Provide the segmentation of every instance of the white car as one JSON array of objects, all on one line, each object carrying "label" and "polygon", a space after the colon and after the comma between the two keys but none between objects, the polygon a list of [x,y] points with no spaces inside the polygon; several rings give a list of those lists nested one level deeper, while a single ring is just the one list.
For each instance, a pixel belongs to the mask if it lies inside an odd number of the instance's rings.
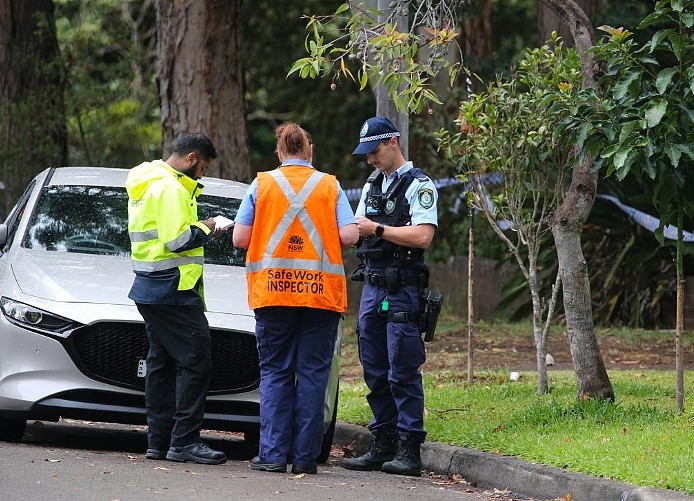
[{"label": "white car", "polygon": [[[34,178],[0,228],[0,440],[22,440],[27,419],[57,421],[59,417],[119,423],[144,424],[144,380],[148,347],[143,321],[128,293],[133,280],[127,224],[126,169],[87,167],[48,168]],[[204,281],[208,320],[211,328],[213,373],[207,398],[204,428],[244,432],[247,439],[257,441],[259,426],[259,372],[253,311],[248,309],[244,251],[232,247],[230,231],[212,239],[205,248]],[[204,189],[198,208],[200,220],[219,215],[234,219],[247,184],[212,178],[202,178]],[[339,331],[330,382],[326,393],[324,436],[320,462],[327,460],[334,433],[338,395],[340,335]]]}]

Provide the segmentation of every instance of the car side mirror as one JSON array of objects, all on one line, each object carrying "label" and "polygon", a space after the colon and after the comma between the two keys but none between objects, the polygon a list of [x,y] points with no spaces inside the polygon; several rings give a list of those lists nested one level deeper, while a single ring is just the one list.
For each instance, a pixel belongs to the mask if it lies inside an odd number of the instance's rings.
[{"label": "car side mirror", "polygon": [[7,225],[3,223],[0,223],[0,247],[4,247],[7,241],[8,229]]}]

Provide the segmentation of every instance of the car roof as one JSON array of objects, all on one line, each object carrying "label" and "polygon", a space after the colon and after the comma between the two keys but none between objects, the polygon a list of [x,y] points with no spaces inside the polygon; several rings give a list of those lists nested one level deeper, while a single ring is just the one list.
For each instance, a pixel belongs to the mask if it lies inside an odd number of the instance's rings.
[{"label": "car roof", "polygon": [[[102,167],[59,167],[54,169],[48,185],[75,185],[124,187],[129,169]],[[199,181],[204,187],[203,193],[207,195],[220,196],[241,199],[248,186],[247,184],[231,180],[209,177],[204,177]]]}]

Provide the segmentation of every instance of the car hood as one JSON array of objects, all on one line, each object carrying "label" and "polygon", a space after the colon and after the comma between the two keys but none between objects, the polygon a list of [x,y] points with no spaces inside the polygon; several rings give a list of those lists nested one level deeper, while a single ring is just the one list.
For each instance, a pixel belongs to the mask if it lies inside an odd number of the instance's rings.
[{"label": "car hood", "polygon": [[[46,300],[62,302],[133,305],[133,301],[127,297],[134,278],[131,260],[125,257],[56,252],[21,249],[18,256],[13,260],[12,271],[19,287],[23,293]],[[206,303],[209,312],[252,315],[247,305],[246,281],[244,268],[227,266],[206,265],[204,278]]]}]

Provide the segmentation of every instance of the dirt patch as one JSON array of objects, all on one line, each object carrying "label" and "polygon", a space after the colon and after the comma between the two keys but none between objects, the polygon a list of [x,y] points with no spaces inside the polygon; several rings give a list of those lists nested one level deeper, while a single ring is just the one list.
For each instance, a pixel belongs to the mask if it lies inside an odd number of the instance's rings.
[{"label": "dirt patch", "polygon": [[[634,339],[628,339],[615,335],[598,333],[598,345],[607,369],[666,369],[675,367],[675,346],[674,333],[668,332],[654,333]],[[497,331],[494,337],[483,331],[476,333],[473,356],[475,366],[479,368],[505,368],[517,370],[528,370],[536,367],[536,352],[532,333],[521,337]],[[467,368],[467,332],[446,332],[428,346],[428,365],[432,368]],[[554,360],[554,368],[572,368],[572,361],[567,333],[557,333],[548,338],[547,351]],[[458,359],[462,359],[463,365],[460,365]]]},{"label": "dirt patch", "polygon": [[[675,370],[675,336],[673,331],[626,331],[610,329],[597,329],[596,334],[604,363],[608,370],[627,369],[652,369]],[[534,370],[536,366],[536,352],[531,327],[505,326],[484,324],[475,328],[474,336],[473,361],[475,370],[494,369],[505,369],[511,371],[521,371]],[[422,368],[425,372],[444,370],[466,371],[468,362],[468,337],[467,330],[444,328],[438,331],[434,340],[427,344],[427,361]],[[557,330],[550,332],[547,351],[555,361],[550,369],[573,369],[567,332]],[[361,367],[357,361],[355,335],[346,331],[343,341],[342,376],[348,378],[361,376]],[[686,332],[684,338],[684,366],[686,370],[694,370],[694,340],[691,332]]]}]

